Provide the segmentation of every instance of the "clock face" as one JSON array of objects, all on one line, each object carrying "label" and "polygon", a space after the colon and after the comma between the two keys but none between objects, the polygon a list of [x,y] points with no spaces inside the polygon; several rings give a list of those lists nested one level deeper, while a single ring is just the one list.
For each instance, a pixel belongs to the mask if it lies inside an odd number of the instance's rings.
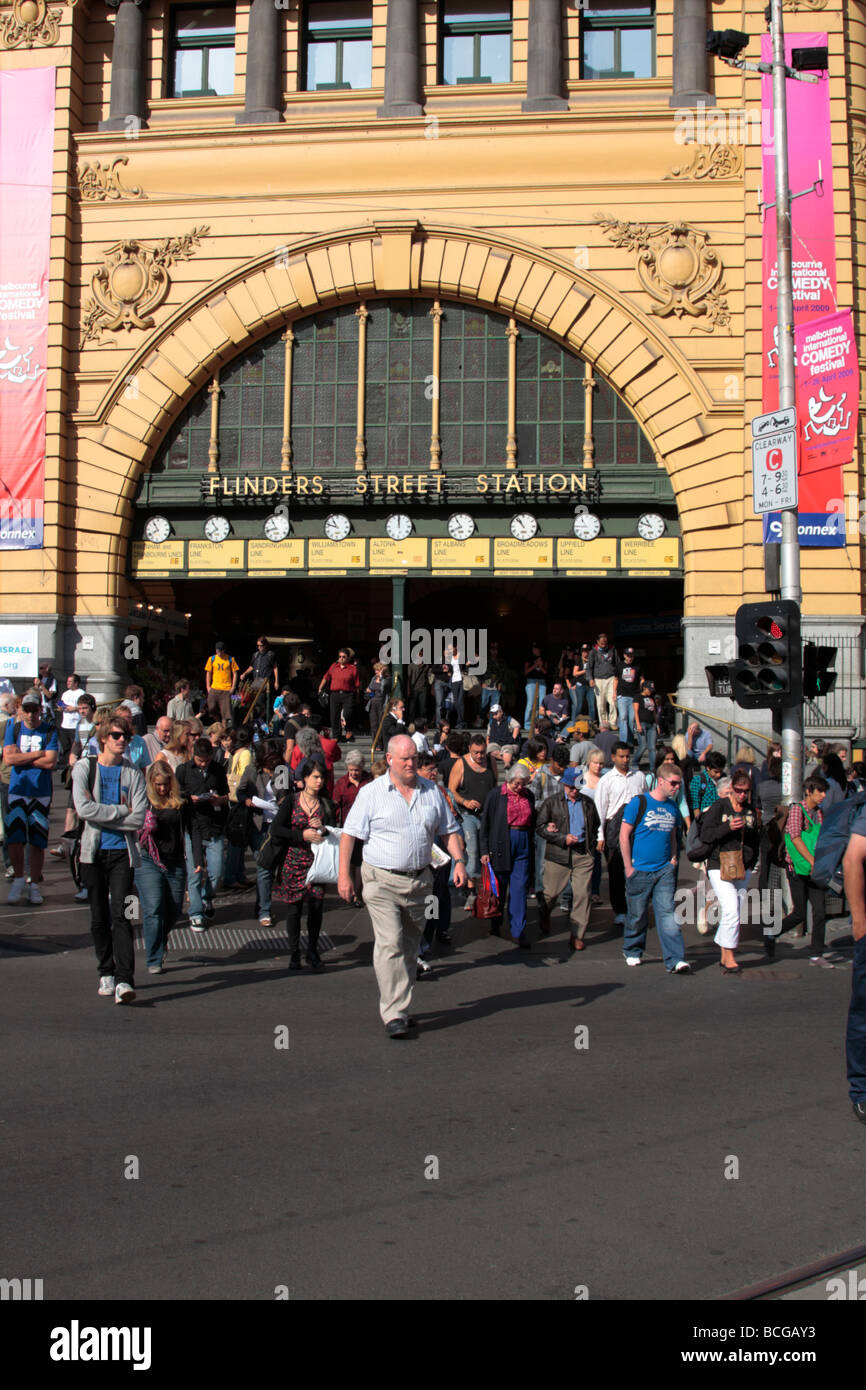
[{"label": "clock face", "polygon": [[455,540],[466,540],[472,537],[476,529],[474,519],[466,513],[455,513],[448,519],[448,533]]},{"label": "clock face", "polygon": [[638,519],[638,533],[644,540],[656,540],[664,534],[665,528],[665,521],[660,515],[653,513],[645,513]]},{"label": "clock face", "polygon": [[575,537],[586,541],[594,539],[599,535],[601,528],[601,522],[598,516],[586,511],[576,513],[573,524],[573,530]]},{"label": "clock face", "polygon": [[347,538],[351,530],[351,522],[345,514],[331,514],[325,519],[324,528],[325,534],[328,539],[334,541],[340,541]]},{"label": "clock face", "polygon": [[386,521],[386,532],[391,539],[398,540],[406,540],[412,532],[413,526],[411,518],[406,514],[396,513],[389,516]]},{"label": "clock face", "polygon": [[206,538],[215,543],[224,541],[230,533],[231,528],[228,519],[222,516],[217,515],[211,517],[206,521],[204,529]]},{"label": "clock face", "polygon": [[153,516],[147,521],[144,532],[146,540],[153,543],[159,544],[165,541],[171,533],[171,526],[169,520],[162,516]]},{"label": "clock face", "polygon": [[510,525],[511,533],[514,538],[523,541],[531,539],[536,535],[538,528],[538,523],[536,519],[531,513],[525,512],[515,515],[512,519]]},{"label": "clock face", "polygon": [[266,519],[264,525],[264,533],[266,538],[274,542],[285,539],[290,530],[289,518],[283,513],[275,513]]}]

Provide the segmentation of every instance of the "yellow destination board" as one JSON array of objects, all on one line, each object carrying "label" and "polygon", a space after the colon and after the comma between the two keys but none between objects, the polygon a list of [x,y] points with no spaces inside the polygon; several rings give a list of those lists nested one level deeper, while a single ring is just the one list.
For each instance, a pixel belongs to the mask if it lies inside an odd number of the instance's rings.
[{"label": "yellow destination board", "polygon": [[188,545],[188,572],[199,571],[229,573],[233,570],[239,572],[244,570],[244,552],[245,542],[241,540],[224,541],[215,543],[207,540],[189,540]]},{"label": "yellow destination board", "polygon": [[632,570],[648,569],[665,571],[679,567],[679,539],[675,537],[665,537],[655,540],[645,540],[638,538],[620,538],[620,564],[623,569]]},{"label": "yellow destination board", "polygon": [[311,538],[308,543],[308,563],[310,571],[364,569],[366,564],[366,541],[362,538],[354,538],[342,541],[331,541],[319,538],[315,539]]},{"label": "yellow destination board", "polygon": [[370,556],[369,561],[370,569],[381,569],[398,570],[410,568],[426,569],[428,562],[428,542],[426,538],[414,536],[404,540],[391,540],[390,538],[374,537],[370,539]]},{"label": "yellow destination board", "polygon": [[590,570],[597,572],[609,569],[615,569],[617,565],[617,543],[616,538],[597,539],[586,541],[575,538],[564,538],[557,541],[557,566],[571,571]]},{"label": "yellow destination board", "polygon": [[250,540],[247,544],[247,564],[250,571],[263,571],[278,570],[282,572],[295,570],[300,573],[304,567],[304,539],[289,539],[281,541],[273,542],[266,540]]},{"label": "yellow destination board", "polygon": [[497,571],[503,569],[529,571],[540,568],[553,568],[553,542],[551,538],[530,540],[524,542],[512,539],[497,538],[494,543],[494,564]]},{"label": "yellow destination board", "polygon": [[432,567],[437,570],[461,569],[459,570],[486,569],[490,568],[490,540],[475,537],[469,540],[434,539],[432,543]]},{"label": "yellow destination board", "polygon": [[133,573],[138,574],[153,571],[167,572],[176,569],[181,571],[184,567],[184,542],[180,540],[156,544],[149,542],[133,542],[132,550],[133,562]]}]

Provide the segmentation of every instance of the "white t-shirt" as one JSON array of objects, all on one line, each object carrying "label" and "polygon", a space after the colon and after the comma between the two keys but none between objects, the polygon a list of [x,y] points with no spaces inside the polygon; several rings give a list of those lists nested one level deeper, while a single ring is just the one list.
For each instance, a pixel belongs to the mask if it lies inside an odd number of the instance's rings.
[{"label": "white t-shirt", "polygon": [[85,692],[78,688],[72,688],[64,691],[58,702],[63,711],[62,728],[66,730],[75,730],[77,726],[79,717],[77,709],[77,702]]},{"label": "white t-shirt", "polygon": [[431,751],[425,734],[420,732],[416,732],[410,736],[419,753],[425,753]]},{"label": "white t-shirt", "polygon": [[452,675],[452,683],[461,681],[462,677],[460,667],[460,662],[459,658],[451,657]]}]

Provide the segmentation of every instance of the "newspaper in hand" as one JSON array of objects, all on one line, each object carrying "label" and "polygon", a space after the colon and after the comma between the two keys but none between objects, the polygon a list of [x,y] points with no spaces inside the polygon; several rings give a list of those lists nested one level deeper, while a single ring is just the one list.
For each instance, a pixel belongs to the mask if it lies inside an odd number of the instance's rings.
[{"label": "newspaper in hand", "polygon": [[442,867],[451,861],[451,857],[434,842],[431,853],[431,868],[436,869]]}]

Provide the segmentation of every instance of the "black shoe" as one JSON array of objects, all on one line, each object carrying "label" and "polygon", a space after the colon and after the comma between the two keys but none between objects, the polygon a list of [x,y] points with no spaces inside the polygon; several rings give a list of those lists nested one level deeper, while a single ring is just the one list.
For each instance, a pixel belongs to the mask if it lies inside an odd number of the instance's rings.
[{"label": "black shoe", "polygon": [[531,944],[524,931],[516,940],[517,947],[521,950],[531,950]]},{"label": "black shoe", "polygon": [[291,953],[288,969],[291,970],[299,970],[302,968],[300,951],[295,951]]},{"label": "black shoe", "polygon": [[450,930],[445,930],[436,933],[436,940],[445,945],[451,945],[453,941],[453,937]]},{"label": "black shoe", "polygon": [[764,937],[764,946],[767,957],[769,960],[773,960],[775,956],[776,944],[775,939],[768,937]]},{"label": "black shoe", "polygon": [[324,966],[320,956],[317,950],[308,950],[306,954],[306,964],[312,969],[318,971],[322,970]]},{"label": "black shoe", "polygon": [[853,1112],[856,1118],[862,1123],[866,1124],[866,1101],[853,1102]]},{"label": "black shoe", "polygon": [[433,969],[432,965],[422,958],[418,958],[416,965],[416,980],[422,980],[433,975]]},{"label": "black shoe", "polygon": [[403,1018],[397,1018],[386,1024],[386,1031],[389,1037],[393,1039],[399,1039],[407,1036],[410,1030],[410,1026],[407,1019]]},{"label": "black shoe", "polygon": [[213,919],[215,915],[216,910],[212,902],[205,902],[203,905],[203,916],[209,919]]}]

